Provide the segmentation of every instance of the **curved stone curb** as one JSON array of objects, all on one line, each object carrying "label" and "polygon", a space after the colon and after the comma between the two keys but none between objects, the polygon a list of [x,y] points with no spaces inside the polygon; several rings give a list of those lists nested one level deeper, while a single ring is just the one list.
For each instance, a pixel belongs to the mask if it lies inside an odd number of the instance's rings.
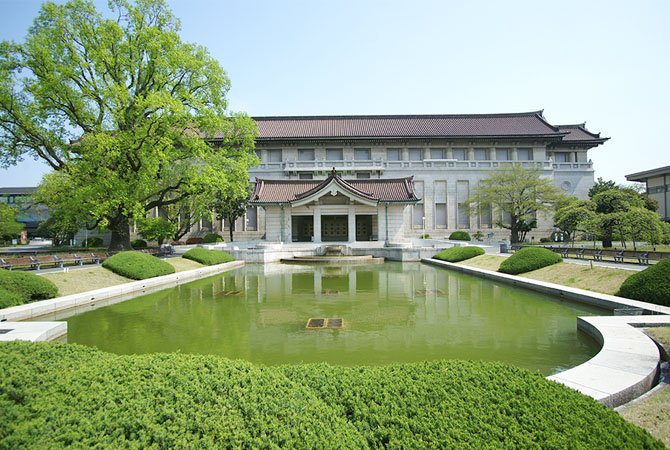
[{"label": "curved stone curb", "polygon": [[[238,268],[244,265],[244,261],[233,261],[227,263],[199,268],[162,276],[99,289],[7,308],[0,310],[0,330],[13,330],[4,334],[0,334],[0,341],[19,339],[26,340],[40,340],[45,332],[49,336],[45,339],[54,339],[59,336],[67,333],[67,322],[32,322],[26,323],[17,321],[33,319],[42,316],[126,296],[133,297],[139,294],[145,294]],[[28,334],[28,324],[32,324],[33,331]],[[45,330],[46,324],[52,324],[47,327],[54,330]]]},{"label": "curved stone curb", "polygon": [[598,293],[558,285],[432,259],[428,259],[423,262],[438,266],[559,296],[609,309],[620,308],[640,308],[654,315],[632,316],[600,316],[578,317],[577,327],[595,338],[602,346],[600,352],[585,363],[546,378],[570,387],[610,407],[622,405],[643,394],[653,387],[657,377],[660,363],[660,353],[654,341],[638,329],[638,327],[670,325],[670,308]]}]

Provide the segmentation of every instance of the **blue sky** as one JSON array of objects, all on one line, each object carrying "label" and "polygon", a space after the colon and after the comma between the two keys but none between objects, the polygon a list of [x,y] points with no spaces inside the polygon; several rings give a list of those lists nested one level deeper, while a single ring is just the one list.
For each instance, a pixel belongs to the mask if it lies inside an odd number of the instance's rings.
[{"label": "blue sky", "polygon": [[[665,136],[670,100],[670,2],[664,0],[627,2],[619,1],[429,1],[252,1],[171,0],[170,5],[182,24],[182,39],[206,46],[233,80],[229,99],[230,109],[254,115],[421,114],[516,112],[542,110],[552,124],[587,122],[588,128],[612,139],[589,153],[599,177],[625,183],[625,174],[670,165],[670,146]],[[40,7],[40,0],[0,0],[0,40],[22,40]],[[0,173],[0,186],[35,186],[46,169],[32,160]],[[100,10],[106,10],[106,1],[95,1]]]}]

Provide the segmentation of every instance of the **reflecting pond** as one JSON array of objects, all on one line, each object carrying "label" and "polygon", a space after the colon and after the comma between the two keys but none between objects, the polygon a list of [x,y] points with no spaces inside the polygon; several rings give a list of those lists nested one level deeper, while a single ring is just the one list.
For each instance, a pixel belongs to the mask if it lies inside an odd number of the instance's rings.
[{"label": "reflecting pond", "polygon": [[[514,287],[418,263],[389,262],[369,266],[340,266],[252,265],[230,272],[86,312],[69,318],[67,340],[120,354],[171,352],[214,354],[270,365],[286,363],[319,362],[347,365],[369,365],[453,358],[500,361],[549,374],[580,364],[598,352],[599,344],[575,328],[578,315],[604,315],[606,311]],[[308,319],[342,319],[338,322],[315,321],[307,329]]]}]

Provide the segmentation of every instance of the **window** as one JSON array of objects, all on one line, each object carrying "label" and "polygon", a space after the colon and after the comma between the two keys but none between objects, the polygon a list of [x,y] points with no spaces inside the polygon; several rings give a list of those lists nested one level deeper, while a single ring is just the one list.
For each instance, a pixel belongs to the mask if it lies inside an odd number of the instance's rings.
[{"label": "window", "polygon": [[301,161],[311,161],[315,160],[315,156],[314,149],[298,149],[298,160]]},{"label": "window", "polygon": [[418,203],[413,205],[412,224],[414,228],[422,228],[424,225],[424,204]]},{"label": "window", "polygon": [[447,214],[446,203],[435,203],[435,227],[446,227],[447,223]]},{"label": "window", "polygon": [[442,148],[431,148],[430,151],[430,155],[431,159],[446,159],[446,149]]},{"label": "window", "polygon": [[453,152],[453,158],[460,161],[464,161],[467,160],[467,150],[464,148],[454,148],[452,154]]},{"label": "window", "polygon": [[402,153],[400,148],[391,148],[387,149],[387,160],[390,161],[400,161],[401,159]]},{"label": "window", "polygon": [[554,152],[554,162],[558,163],[562,163],[569,162],[569,153],[567,152]]},{"label": "window", "polygon": [[266,149],[267,157],[267,162],[281,162],[282,160],[282,150],[280,149],[268,149],[267,151]]},{"label": "window", "polygon": [[341,161],[344,159],[343,156],[343,150],[340,148],[327,148],[326,151],[326,160],[331,161]]},{"label": "window", "polygon": [[492,209],[490,205],[481,205],[479,209],[480,223],[480,228],[491,228],[492,224]]},{"label": "window", "polygon": [[509,149],[505,149],[497,148],[496,151],[496,160],[501,161],[507,161],[511,159],[510,157],[510,153]]},{"label": "window", "polygon": [[299,179],[313,179],[313,174],[311,173],[300,173],[299,175]]},{"label": "window", "polygon": [[251,231],[256,231],[257,229],[257,207],[248,207],[246,213],[246,230]]},{"label": "window", "polygon": [[526,161],[532,161],[533,159],[533,153],[532,148],[518,148],[517,151],[517,160]]},{"label": "window", "polygon": [[367,179],[371,178],[371,174],[368,172],[357,172],[356,174],[356,178],[359,179]]},{"label": "window", "polygon": [[489,149],[485,148],[475,148],[474,151],[474,159],[480,161],[485,160],[489,160]]},{"label": "window", "polygon": [[458,228],[463,228],[468,229],[470,226],[470,222],[469,209],[468,204],[464,203],[458,203]]},{"label": "window", "polygon": [[354,151],[354,159],[357,160],[371,160],[371,153],[370,148],[355,148]]},{"label": "window", "polygon": [[423,149],[421,148],[411,148],[407,151],[409,151],[409,160],[412,161],[421,161],[423,158]]}]

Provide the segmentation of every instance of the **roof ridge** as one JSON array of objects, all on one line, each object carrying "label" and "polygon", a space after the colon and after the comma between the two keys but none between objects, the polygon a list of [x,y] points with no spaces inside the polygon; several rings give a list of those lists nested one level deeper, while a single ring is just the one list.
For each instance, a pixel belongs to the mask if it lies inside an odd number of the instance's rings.
[{"label": "roof ridge", "polygon": [[450,114],[405,114],[357,115],[320,115],[290,116],[251,116],[253,120],[273,121],[286,120],[322,120],[363,119],[395,119],[424,118],[428,119],[445,118],[482,118],[505,117],[526,117],[538,115],[545,121],[542,116],[543,110],[524,112],[502,113]]}]

